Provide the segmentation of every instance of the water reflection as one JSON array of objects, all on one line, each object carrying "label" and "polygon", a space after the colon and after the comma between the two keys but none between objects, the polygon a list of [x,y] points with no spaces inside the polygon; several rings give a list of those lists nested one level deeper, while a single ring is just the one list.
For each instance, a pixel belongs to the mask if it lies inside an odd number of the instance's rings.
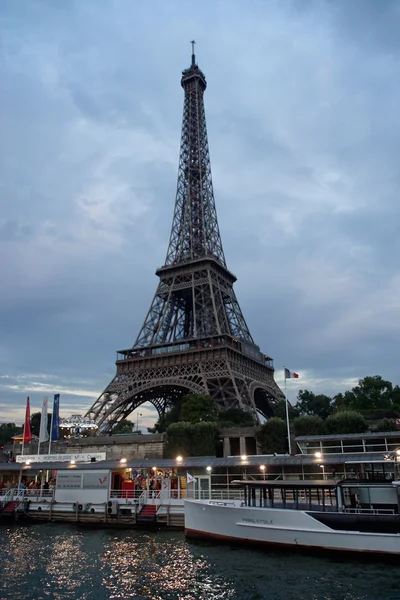
[{"label": "water reflection", "polygon": [[121,589],[124,589],[124,598],[137,598],[138,595],[153,600],[168,598],[177,598],[183,600],[195,598],[220,599],[229,599],[234,597],[236,591],[221,574],[209,575],[210,563],[203,557],[194,557],[190,548],[181,536],[169,537],[162,534],[154,536],[143,534],[138,538],[131,540],[125,540],[115,539],[101,559],[105,571],[110,573],[103,580],[103,584],[113,598],[119,598]]},{"label": "water reflection", "polygon": [[0,600],[101,600],[105,599],[174,600],[400,600],[399,582],[400,568],[396,566],[384,567],[380,564],[347,563],[301,555],[277,554],[213,544],[187,543],[181,533],[149,533],[130,531],[119,532],[86,530],[64,525],[43,524],[30,527],[0,527],[2,546],[0,566]]}]

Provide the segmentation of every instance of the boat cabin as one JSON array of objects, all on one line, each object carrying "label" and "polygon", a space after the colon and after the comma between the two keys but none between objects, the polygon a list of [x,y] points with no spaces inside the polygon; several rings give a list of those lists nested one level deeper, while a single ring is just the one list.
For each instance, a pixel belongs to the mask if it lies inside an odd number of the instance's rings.
[{"label": "boat cabin", "polygon": [[330,480],[269,480],[264,481],[256,480],[240,480],[232,482],[244,489],[244,498],[243,505],[248,507],[271,508],[311,511],[334,512],[349,512],[360,513],[365,512],[399,514],[400,498],[400,486],[389,482],[375,482],[349,479],[338,481]]}]

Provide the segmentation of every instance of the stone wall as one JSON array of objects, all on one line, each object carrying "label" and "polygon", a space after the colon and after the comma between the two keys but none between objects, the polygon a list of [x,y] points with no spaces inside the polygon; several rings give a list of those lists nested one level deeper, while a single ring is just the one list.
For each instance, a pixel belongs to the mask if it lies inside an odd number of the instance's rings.
[{"label": "stone wall", "polygon": [[[166,434],[154,434],[152,435],[127,435],[80,438],[72,438],[68,440],[62,440],[51,444],[51,454],[105,452],[107,460],[119,460],[120,458],[135,459],[151,459],[162,458]],[[37,453],[37,443],[33,442],[29,444],[25,444],[24,454],[33,454]],[[19,444],[14,446],[14,454],[21,454],[21,447]],[[42,454],[48,452],[48,444],[42,444],[41,451]]]}]

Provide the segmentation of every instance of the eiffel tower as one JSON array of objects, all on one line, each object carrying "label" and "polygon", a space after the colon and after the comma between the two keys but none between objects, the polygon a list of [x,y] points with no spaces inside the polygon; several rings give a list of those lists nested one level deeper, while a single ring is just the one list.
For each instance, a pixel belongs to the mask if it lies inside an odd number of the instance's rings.
[{"label": "eiffel tower", "polygon": [[273,406],[284,396],[275,382],[272,359],[262,353],[254,342],[239,305],[233,287],[236,278],[227,268],[218,225],[213,189],[203,96],[207,86],[205,76],[196,63],[192,41],[191,66],[182,72],[181,84],[184,91],[183,117],[176,198],[170,239],[164,266],[155,271],[160,280],[155,295],[141,329],[132,347],[118,352],[115,377],[85,415],[96,421],[99,434],[109,432],[115,424],[147,401],[152,403],[160,416],[172,407],[180,397],[188,393],[208,394],[215,399],[220,410],[239,408],[250,412],[258,424],[260,414],[267,418],[273,414]]}]

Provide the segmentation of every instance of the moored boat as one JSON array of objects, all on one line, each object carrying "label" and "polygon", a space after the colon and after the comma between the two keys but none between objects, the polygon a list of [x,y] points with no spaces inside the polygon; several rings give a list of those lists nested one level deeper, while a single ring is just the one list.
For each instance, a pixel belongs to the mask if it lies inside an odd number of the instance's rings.
[{"label": "moored boat", "polygon": [[399,503],[400,481],[379,482],[352,480],[338,482],[322,480],[316,481],[240,481],[234,482],[245,489],[244,500],[226,501],[185,501],[185,533],[187,537],[256,543],[289,548],[320,549],[350,552],[400,554],[400,526]]}]

